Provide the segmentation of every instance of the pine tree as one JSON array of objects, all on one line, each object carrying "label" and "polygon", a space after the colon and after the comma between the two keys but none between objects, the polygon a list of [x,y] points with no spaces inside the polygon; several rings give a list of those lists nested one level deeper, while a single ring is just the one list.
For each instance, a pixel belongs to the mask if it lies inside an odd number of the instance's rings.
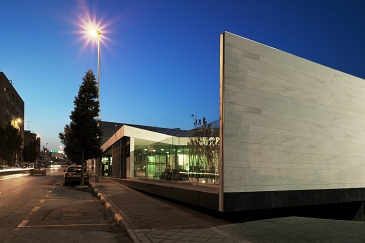
[{"label": "pine tree", "polygon": [[84,165],[86,160],[100,157],[102,153],[101,148],[102,131],[98,124],[99,124],[98,116],[100,111],[99,106],[99,102],[97,101],[98,93],[97,84],[92,70],[88,70],[83,78],[83,82],[79,89],[78,95],[74,101],[74,111],[72,111],[70,117],[71,121],[70,124],[65,126],[64,133],[59,133],[59,137],[64,145],[64,150],[66,154],[74,163],[82,165],[82,172],[81,185],[84,185]]}]

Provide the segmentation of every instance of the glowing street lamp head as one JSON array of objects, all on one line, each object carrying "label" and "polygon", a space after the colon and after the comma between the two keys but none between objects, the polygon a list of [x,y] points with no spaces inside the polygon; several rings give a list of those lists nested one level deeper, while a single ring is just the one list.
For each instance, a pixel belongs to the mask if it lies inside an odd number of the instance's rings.
[{"label": "glowing street lamp head", "polygon": [[96,36],[100,36],[101,34],[101,32],[100,31],[95,29],[92,29],[89,31],[91,35]]},{"label": "glowing street lamp head", "polygon": [[108,47],[107,42],[112,40],[107,37],[109,32],[110,33],[112,32],[107,28],[117,20],[112,20],[103,24],[103,18],[102,18],[98,21],[96,21],[96,17],[92,17],[89,13],[84,13],[86,14],[79,15],[78,18],[78,23],[76,23],[79,28],[75,33],[80,34],[80,38],[77,40],[84,42],[84,44],[81,50],[81,51],[85,51],[86,47],[90,44],[97,46],[104,45],[107,49]]},{"label": "glowing street lamp head", "polygon": [[11,119],[11,125],[16,128],[20,130],[20,127],[23,121],[21,118],[13,118],[15,119]]}]

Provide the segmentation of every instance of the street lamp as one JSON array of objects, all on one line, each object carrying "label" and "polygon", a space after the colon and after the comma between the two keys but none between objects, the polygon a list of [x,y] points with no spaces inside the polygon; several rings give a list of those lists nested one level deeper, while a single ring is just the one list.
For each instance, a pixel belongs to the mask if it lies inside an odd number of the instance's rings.
[{"label": "street lamp", "polygon": [[47,154],[47,147],[48,143],[46,143],[46,152],[45,150],[46,154],[46,157],[45,155],[46,159],[46,163],[45,167],[47,168],[47,161],[48,163]]},{"label": "street lamp", "polygon": [[[98,90],[98,97],[99,107],[100,105],[100,44],[101,32],[99,30],[93,29],[91,31],[90,29],[90,34],[97,37],[97,41],[98,55],[98,61],[97,74]],[[99,118],[99,114],[97,118],[98,120]]]},{"label": "street lamp", "polygon": [[39,162],[40,158],[40,153],[41,149],[40,151],[41,145],[40,141],[40,137],[37,133],[36,137],[37,145],[36,144],[37,155],[36,160],[36,164]]},{"label": "street lamp", "polygon": [[[15,118],[11,119],[11,125],[18,130],[22,140],[20,147],[20,149],[23,149],[24,143],[24,139],[22,130],[21,125],[23,121],[22,118]],[[16,163],[19,163],[19,165],[22,161],[21,153],[16,151],[15,156]]]},{"label": "street lamp", "polygon": [[11,120],[11,125],[16,128],[20,131],[21,131],[20,128],[20,127],[22,123],[22,119],[20,118],[15,118]]},{"label": "street lamp", "polygon": [[[98,91],[98,96],[99,108],[100,106],[100,43],[101,33],[99,30],[93,29],[91,31],[90,29],[90,34],[96,36],[97,38],[98,56],[98,64],[97,73]],[[98,158],[96,159],[95,172],[95,182],[99,182],[99,176],[101,168],[101,163],[100,158]],[[99,120],[99,115],[98,113],[97,120]],[[83,161],[82,163],[84,163]]]},{"label": "street lamp", "polygon": [[16,121],[18,124],[22,123],[22,119],[21,118],[17,118]]}]

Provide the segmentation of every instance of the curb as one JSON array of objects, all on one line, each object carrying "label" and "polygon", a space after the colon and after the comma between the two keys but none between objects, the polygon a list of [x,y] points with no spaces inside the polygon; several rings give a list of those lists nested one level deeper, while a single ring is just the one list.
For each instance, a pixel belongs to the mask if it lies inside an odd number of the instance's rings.
[{"label": "curb", "polygon": [[95,194],[100,200],[101,202],[107,210],[112,216],[113,218],[116,222],[122,229],[125,233],[127,233],[132,240],[133,242],[137,243],[141,243],[141,242],[136,236],[133,231],[130,227],[128,223],[122,216],[107,200],[108,197],[101,194],[93,183],[89,182],[89,183],[93,190]]}]

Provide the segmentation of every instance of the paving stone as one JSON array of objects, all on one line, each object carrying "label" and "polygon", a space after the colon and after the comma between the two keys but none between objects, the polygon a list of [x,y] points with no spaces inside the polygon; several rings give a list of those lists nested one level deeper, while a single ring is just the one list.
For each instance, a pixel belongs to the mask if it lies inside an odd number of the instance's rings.
[{"label": "paving stone", "polygon": [[123,218],[126,230],[136,242],[147,243],[171,242],[186,243],[191,242],[230,243],[236,242],[245,243],[253,242],[268,243],[306,243],[310,242],[331,243],[341,243],[345,242],[354,243],[365,243],[365,222],[309,218],[301,217],[288,217],[268,219],[244,222],[240,223],[231,223],[194,210],[183,210],[178,207],[175,208],[169,203],[161,201],[137,191],[128,188],[110,179],[102,178],[99,183],[91,183],[93,188],[103,195],[105,199]]}]

